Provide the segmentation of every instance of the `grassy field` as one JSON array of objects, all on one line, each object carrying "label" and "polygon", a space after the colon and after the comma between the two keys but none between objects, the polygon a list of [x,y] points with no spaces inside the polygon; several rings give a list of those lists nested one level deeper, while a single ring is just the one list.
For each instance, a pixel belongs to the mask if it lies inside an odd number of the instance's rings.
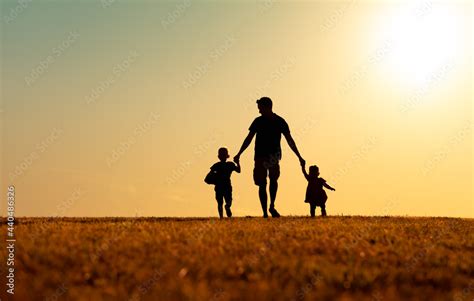
[{"label": "grassy field", "polygon": [[[15,300],[286,300],[443,300],[474,300],[474,219],[372,217],[332,217],[326,218],[284,217],[279,219],[245,218],[234,218],[230,220],[204,219],[114,218],[20,218],[15,229],[17,237],[15,254],[16,282]],[[3,283],[5,281],[6,248],[2,247],[0,253]],[[3,301],[6,296],[4,283],[0,295]],[[5,218],[0,228],[6,234]]]}]

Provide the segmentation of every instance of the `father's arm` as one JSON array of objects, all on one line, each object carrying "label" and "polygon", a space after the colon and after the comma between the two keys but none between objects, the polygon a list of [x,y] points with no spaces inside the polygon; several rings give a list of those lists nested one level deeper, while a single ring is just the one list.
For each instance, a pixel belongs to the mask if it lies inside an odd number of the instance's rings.
[{"label": "father's arm", "polygon": [[248,135],[245,139],[238,153],[234,158],[234,161],[238,162],[240,158],[240,156],[248,147],[250,145],[252,141],[254,136],[255,136],[255,132],[254,131],[250,131]]},{"label": "father's arm", "polygon": [[287,131],[284,135],[286,139],[288,144],[292,151],[296,154],[300,161],[300,165],[301,163],[302,167],[305,163],[305,161],[300,154],[297,147],[295,142],[289,131]]}]

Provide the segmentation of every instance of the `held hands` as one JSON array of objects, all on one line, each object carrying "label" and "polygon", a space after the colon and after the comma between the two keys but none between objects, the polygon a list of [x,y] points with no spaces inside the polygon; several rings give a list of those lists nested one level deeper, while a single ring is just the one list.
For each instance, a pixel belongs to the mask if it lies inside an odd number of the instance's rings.
[{"label": "held hands", "polygon": [[303,167],[304,168],[306,164],[305,160],[301,157],[299,158],[301,167]]},{"label": "held hands", "polygon": [[239,164],[240,162],[240,155],[236,155],[233,160],[234,160],[235,163]]}]

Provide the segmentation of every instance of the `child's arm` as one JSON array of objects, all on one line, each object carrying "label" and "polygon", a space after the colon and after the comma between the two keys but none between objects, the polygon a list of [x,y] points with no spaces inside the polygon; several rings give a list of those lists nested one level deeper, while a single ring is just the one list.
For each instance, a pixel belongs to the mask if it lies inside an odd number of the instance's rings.
[{"label": "child's arm", "polygon": [[329,189],[330,190],[334,191],[336,190],[325,182],[323,185],[325,187]]},{"label": "child's arm", "polygon": [[301,167],[302,167],[302,171],[304,175],[307,180],[309,179],[309,175],[307,173],[305,169],[305,164],[302,164]]},{"label": "child's arm", "polygon": [[241,172],[240,160],[236,160],[238,161],[235,161],[236,165],[235,171],[238,173],[242,173]]}]

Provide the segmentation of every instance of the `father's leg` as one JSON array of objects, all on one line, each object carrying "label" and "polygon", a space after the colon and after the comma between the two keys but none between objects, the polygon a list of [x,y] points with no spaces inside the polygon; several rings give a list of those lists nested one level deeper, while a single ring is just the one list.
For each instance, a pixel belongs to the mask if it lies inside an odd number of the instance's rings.
[{"label": "father's leg", "polygon": [[280,175],[280,171],[279,162],[277,161],[275,162],[271,162],[272,164],[268,166],[269,172],[270,186],[269,184],[270,196],[270,206],[269,210],[273,217],[279,217],[280,215],[275,208],[275,202],[277,194],[278,188],[278,179]]},{"label": "father's leg", "polygon": [[264,165],[264,161],[260,159],[255,159],[255,165],[253,173],[254,180],[255,184],[259,187],[259,197],[264,217],[268,217],[267,208],[267,197],[266,186],[267,170]]},{"label": "father's leg", "polygon": [[274,208],[274,205],[276,198],[278,187],[278,180],[274,179],[270,179],[269,189],[270,191],[270,208]]},{"label": "father's leg", "polygon": [[261,184],[263,185],[259,185],[259,196],[262,209],[264,217],[268,217],[267,208],[267,199],[266,184]]}]

